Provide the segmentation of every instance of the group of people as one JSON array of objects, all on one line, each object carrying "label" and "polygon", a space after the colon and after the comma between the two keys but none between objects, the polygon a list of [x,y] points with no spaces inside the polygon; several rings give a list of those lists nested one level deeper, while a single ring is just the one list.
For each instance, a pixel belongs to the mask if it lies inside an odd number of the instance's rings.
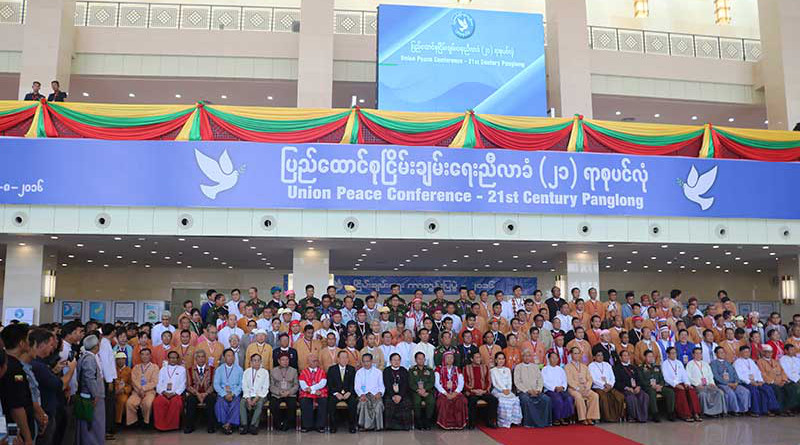
[{"label": "group of people", "polygon": [[508,297],[499,289],[492,295],[461,288],[456,299],[446,300],[443,289],[435,288],[433,299],[426,302],[418,289],[407,304],[396,285],[384,299],[375,290],[362,298],[353,286],[345,286],[343,299],[331,285],[320,298],[310,284],[298,302],[294,292],[272,287],[269,301],[260,299],[257,288],[249,288],[247,298],[236,288],[229,295],[210,289],[199,309],[188,299],[179,313],[163,312],[160,324],[72,322],[34,327],[15,322],[0,331],[0,400],[7,420],[17,424],[22,442],[98,444],[113,438],[118,424],[151,426],[160,431],[182,429],[186,434],[194,432],[199,413],[205,413],[207,432],[257,434],[268,409],[273,428],[335,433],[341,423],[353,434],[359,430],[458,429],[475,427],[480,417],[488,427],[536,427],[597,422],[683,420],[691,423],[725,415],[796,415],[800,404],[800,313],[786,326],[775,312],[763,322],[756,312],[742,316],[724,290],[702,312],[695,297],[683,304],[680,289],[662,297],[657,290],[637,298],[630,292],[620,302],[613,288],[602,301],[593,287],[585,299],[576,287],[565,300],[556,286],[546,300],[539,289],[526,298],[518,285]]},{"label": "group of people", "polygon": [[46,97],[40,92],[41,88],[41,82],[37,81],[33,81],[31,91],[24,96],[24,101],[40,101],[45,99],[49,102],[64,102],[68,96],[65,91],[60,90],[60,82],[56,80],[51,81],[51,88],[52,92]]}]

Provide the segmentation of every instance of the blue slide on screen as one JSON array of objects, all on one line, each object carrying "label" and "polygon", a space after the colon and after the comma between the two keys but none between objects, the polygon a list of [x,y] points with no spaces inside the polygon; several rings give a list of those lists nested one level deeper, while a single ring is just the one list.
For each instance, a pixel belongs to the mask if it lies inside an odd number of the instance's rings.
[{"label": "blue slide on screen", "polygon": [[434,111],[461,112],[471,109],[484,114],[543,116],[547,113],[543,20],[540,14],[394,5],[381,5],[378,9],[378,108],[386,110],[430,112]]}]

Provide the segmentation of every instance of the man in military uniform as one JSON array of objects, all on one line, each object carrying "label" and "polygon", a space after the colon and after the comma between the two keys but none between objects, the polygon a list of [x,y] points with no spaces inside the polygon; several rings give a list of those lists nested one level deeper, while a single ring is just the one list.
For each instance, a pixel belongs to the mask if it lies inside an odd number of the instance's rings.
[{"label": "man in military uniform", "polygon": [[400,296],[400,292],[401,288],[399,284],[392,284],[390,287],[390,295],[385,299],[384,303],[388,305],[391,300],[396,297],[399,300],[400,304],[405,305],[406,301]]},{"label": "man in military uniform", "polygon": [[249,298],[246,305],[253,307],[254,311],[252,312],[255,314],[262,314],[263,310],[268,304],[262,300],[258,298],[258,291],[256,287],[250,287],[248,290]]},{"label": "man in military uniform", "polygon": [[346,292],[346,296],[350,296],[353,299],[354,307],[357,310],[364,308],[364,300],[356,296],[357,287],[350,285],[345,285],[344,288]]},{"label": "man in military uniform", "polygon": [[221,293],[216,293],[214,297],[214,305],[207,313],[205,321],[206,323],[211,325],[216,326],[217,320],[226,320],[228,316],[228,311],[226,305],[225,306],[226,300],[225,295]]},{"label": "man in military uniform", "polygon": [[440,287],[435,287],[434,292],[435,297],[428,305],[427,312],[429,316],[433,316],[434,312],[438,310],[444,314],[447,302],[445,299],[444,290]]},{"label": "man in military uniform", "polygon": [[456,312],[463,320],[470,311],[471,305],[474,301],[474,296],[472,300],[469,297],[468,288],[462,285],[459,289],[459,297],[455,304],[456,308]]},{"label": "man in military uniform", "polygon": [[[333,285],[329,285],[326,289],[326,295],[330,297],[330,302],[332,307],[336,309],[341,309],[343,302],[337,296],[337,288]],[[323,298],[324,301],[324,295]]]},{"label": "man in military uniform", "polygon": [[443,355],[447,352],[454,352],[454,361],[453,365],[459,368],[461,367],[462,359],[458,349],[452,344],[452,332],[448,331],[442,332],[439,346],[435,349],[434,358],[434,364],[439,367],[442,363]]},{"label": "man in military uniform", "polygon": [[[409,371],[409,388],[411,389],[415,423],[416,428],[423,430],[429,430],[433,422],[434,410],[435,410],[434,387],[435,379],[433,370],[425,365],[425,355],[421,352],[416,352],[414,359],[416,363]],[[422,402],[425,403],[424,416],[423,411]]]},{"label": "man in military uniform", "polygon": [[305,287],[305,297],[298,302],[298,305],[301,310],[305,310],[306,307],[311,306],[315,308],[320,306],[321,302],[318,298],[314,296],[315,289],[312,284],[307,284]]},{"label": "man in military uniform", "polygon": [[389,311],[389,321],[396,323],[399,318],[404,318],[404,317],[408,310],[406,306],[404,301],[398,296],[391,296],[388,300],[386,307],[388,307]]},{"label": "man in military uniform", "polygon": [[673,389],[666,386],[660,365],[656,363],[654,351],[649,350],[645,352],[645,364],[640,368],[642,385],[643,388],[649,397],[649,414],[651,419],[655,422],[660,422],[658,410],[657,394],[661,394],[665,401],[665,406],[667,415],[670,420],[674,420],[675,402],[675,395]]}]

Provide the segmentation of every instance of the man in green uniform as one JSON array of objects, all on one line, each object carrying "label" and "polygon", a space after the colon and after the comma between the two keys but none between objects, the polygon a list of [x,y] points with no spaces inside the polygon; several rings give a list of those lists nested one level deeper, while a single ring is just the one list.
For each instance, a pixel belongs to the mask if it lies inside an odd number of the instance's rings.
[{"label": "man in green uniform", "polygon": [[[434,371],[430,368],[425,366],[425,355],[421,352],[416,352],[414,359],[416,363],[409,371],[409,387],[412,392],[412,396],[415,424],[416,428],[423,430],[429,430],[433,422],[434,410],[435,410],[434,387],[435,382]],[[422,402],[425,403],[424,416],[423,411]]]},{"label": "man in green uniform", "polygon": [[665,406],[667,415],[670,420],[674,420],[675,404],[675,395],[673,389],[666,386],[660,365],[655,362],[655,355],[653,351],[649,350],[645,352],[645,364],[640,368],[642,385],[649,397],[649,416],[655,422],[660,422],[658,410],[658,405],[657,394],[661,394],[665,401]]},{"label": "man in green uniform", "polygon": [[452,343],[452,331],[445,331],[441,333],[440,345],[435,349],[434,356],[434,362],[435,366],[440,366],[442,363],[443,355],[447,352],[454,352],[454,361],[453,365],[459,368],[461,367],[462,359],[458,350]]},{"label": "man in green uniform", "polygon": [[249,298],[246,305],[253,307],[254,311],[252,312],[255,314],[262,314],[263,310],[267,305],[265,302],[258,297],[258,291],[256,287],[250,287],[248,290]]}]

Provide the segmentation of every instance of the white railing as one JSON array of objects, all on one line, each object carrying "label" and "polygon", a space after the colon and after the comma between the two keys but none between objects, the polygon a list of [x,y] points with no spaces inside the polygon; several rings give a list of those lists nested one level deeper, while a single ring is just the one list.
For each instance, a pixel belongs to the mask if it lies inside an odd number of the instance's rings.
[{"label": "white railing", "polygon": [[160,29],[215,30],[285,32],[296,32],[299,28],[300,8],[263,7],[179,4],[113,2],[84,2],[78,1],[76,5],[74,26],[83,27],[155,28]]},{"label": "white railing", "polygon": [[687,57],[755,62],[762,56],[761,40],[665,32],[631,29],[589,26],[589,37],[590,47],[596,50],[614,51]]}]

